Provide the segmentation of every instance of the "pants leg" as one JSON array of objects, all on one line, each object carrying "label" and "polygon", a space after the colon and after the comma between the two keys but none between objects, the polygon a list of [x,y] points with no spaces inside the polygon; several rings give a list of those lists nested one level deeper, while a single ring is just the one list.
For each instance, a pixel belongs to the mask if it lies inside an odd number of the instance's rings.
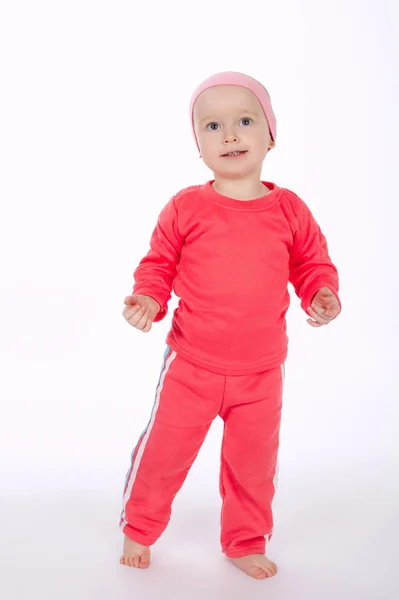
[{"label": "pants leg", "polygon": [[282,403],[282,394],[284,366],[248,376],[227,377],[225,397],[220,414],[224,421],[224,431],[221,456],[220,489],[222,500],[221,523],[221,541],[222,551],[231,558],[254,553],[265,553],[266,541],[271,539],[273,528],[272,502],[274,497],[278,464],[278,453]]},{"label": "pants leg", "polygon": [[132,454],[131,466],[126,478],[120,526],[125,535],[141,544],[153,545],[165,529],[170,519],[173,499],[181,487],[199,451],[211,424],[219,410],[224,387],[224,378],[190,364],[167,347],[150,421],[140,438]]}]

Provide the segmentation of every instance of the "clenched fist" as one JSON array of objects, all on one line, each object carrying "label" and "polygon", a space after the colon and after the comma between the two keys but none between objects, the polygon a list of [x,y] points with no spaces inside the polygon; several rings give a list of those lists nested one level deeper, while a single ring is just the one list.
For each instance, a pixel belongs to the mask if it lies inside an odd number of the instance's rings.
[{"label": "clenched fist", "polygon": [[320,327],[329,323],[339,315],[341,311],[338,300],[333,293],[328,288],[324,287],[319,290],[313,299],[311,306],[307,309],[312,319],[306,320],[312,327]]},{"label": "clenched fist", "polygon": [[123,315],[130,325],[144,332],[148,332],[151,330],[153,321],[155,317],[161,308],[158,302],[151,297],[150,296],[134,294],[125,298],[124,302],[126,306],[123,311]]}]

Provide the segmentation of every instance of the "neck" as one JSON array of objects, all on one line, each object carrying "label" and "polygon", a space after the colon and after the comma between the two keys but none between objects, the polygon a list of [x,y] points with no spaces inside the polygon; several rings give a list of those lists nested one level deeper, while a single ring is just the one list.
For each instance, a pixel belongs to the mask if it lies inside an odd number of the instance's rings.
[{"label": "neck", "polygon": [[260,172],[255,174],[251,174],[247,176],[227,177],[214,173],[214,178],[215,180],[212,187],[219,193],[232,199],[245,200],[249,200],[258,198],[267,195],[268,189],[263,184],[260,179]]}]

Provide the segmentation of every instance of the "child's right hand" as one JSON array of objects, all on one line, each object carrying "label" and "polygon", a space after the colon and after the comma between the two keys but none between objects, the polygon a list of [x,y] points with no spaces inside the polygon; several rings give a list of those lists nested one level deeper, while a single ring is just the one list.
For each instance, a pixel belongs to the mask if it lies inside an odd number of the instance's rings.
[{"label": "child's right hand", "polygon": [[151,297],[150,296],[134,294],[125,298],[125,307],[122,314],[130,325],[144,332],[148,332],[151,330],[153,321],[161,308],[158,302]]}]

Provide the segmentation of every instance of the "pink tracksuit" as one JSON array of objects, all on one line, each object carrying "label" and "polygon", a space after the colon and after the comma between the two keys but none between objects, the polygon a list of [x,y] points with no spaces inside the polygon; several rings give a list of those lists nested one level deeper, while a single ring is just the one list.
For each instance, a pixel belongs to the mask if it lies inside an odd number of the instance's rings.
[{"label": "pink tracksuit", "polygon": [[162,306],[155,321],[165,318],[172,288],[180,299],[166,340],[167,345],[150,420],[132,453],[131,465],[126,478],[120,526],[127,536],[144,545],[153,545],[169,522],[173,499],[181,487],[214,419],[218,415],[225,421],[221,455],[220,490],[222,500],[221,527],[221,547],[226,556],[237,557],[252,553],[263,553],[273,531],[272,501],[275,494],[284,366],[288,342],[285,317],[289,304],[288,281],[292,283],[305,311],[320,288],[327,287],[338,297],[338,273],[329,256],[325,238],[307,206],[296,194],[271,182],[262,182],[271,191],[262,198],[246,201],[232,199],[215,192],[210,181],[205,184],[184,189],[171,199],[162,211],[151,238],[150,249],[135,271],[134,293],[152,296]]}]

